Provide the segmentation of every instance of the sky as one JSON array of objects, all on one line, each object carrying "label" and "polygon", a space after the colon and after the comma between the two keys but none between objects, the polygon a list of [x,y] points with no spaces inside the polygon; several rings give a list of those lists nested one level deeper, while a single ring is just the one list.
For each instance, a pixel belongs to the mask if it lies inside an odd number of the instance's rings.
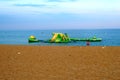
[{"label": "sky", "polygon": [[116,28],[114,29],[120,28],[120,0],[0,0],[0,30],[31,30],[36,29],[34,30],[50,29],[107,29]]}]

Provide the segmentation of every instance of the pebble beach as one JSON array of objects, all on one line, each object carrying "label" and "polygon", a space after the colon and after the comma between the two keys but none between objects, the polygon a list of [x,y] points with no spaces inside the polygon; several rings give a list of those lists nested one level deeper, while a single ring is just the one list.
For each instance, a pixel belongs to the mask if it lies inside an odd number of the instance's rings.
[{"label": "pebble beach", "polygon": [[114,46],[115,47],[97,46],[92,47],[90,46],[33,46],[15,45],[0,45],[0,80],[120,80],[120,47]]}]

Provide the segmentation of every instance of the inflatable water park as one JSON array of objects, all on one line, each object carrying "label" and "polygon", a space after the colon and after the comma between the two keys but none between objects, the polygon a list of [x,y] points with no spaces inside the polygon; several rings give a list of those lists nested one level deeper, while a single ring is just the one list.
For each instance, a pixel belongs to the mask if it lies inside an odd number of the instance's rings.
[{"label": "inflatable water park", "polygon": [[70,38],[67,33],[52,33],[52,37],[50,39],[46,40],[40,40],[36,38],[36,37],[32,35],[28,38],[28,42],[38,42],[43,41],[41,42],[55,43],[66,43],[78,41],[85,41],[94,42],[98,42],[102,41],[102,38],[97,38],[96,36],[89,38]]}]

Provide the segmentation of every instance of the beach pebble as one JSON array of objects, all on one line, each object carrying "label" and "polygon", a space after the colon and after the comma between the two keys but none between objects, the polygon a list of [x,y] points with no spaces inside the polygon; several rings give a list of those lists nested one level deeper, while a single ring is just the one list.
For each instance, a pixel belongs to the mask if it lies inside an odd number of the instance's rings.
[{"label": "beach pebble", "polygon": [[106,46],[101,47],[104,49],[105,47]]},{"label": "beach pebble", "polygon": [[21,54],[21,52],[17,52],[17,54]]}]

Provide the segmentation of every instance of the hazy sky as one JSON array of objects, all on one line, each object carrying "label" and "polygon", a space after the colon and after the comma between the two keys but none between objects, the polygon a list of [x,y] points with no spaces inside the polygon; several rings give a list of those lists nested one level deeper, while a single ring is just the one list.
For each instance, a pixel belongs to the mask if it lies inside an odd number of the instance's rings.
[{"label": "hazy sky", "polygon": [[93,29],[110,28],[120,28],[120,0],[0,0],[0,30],[17,29]]}]

